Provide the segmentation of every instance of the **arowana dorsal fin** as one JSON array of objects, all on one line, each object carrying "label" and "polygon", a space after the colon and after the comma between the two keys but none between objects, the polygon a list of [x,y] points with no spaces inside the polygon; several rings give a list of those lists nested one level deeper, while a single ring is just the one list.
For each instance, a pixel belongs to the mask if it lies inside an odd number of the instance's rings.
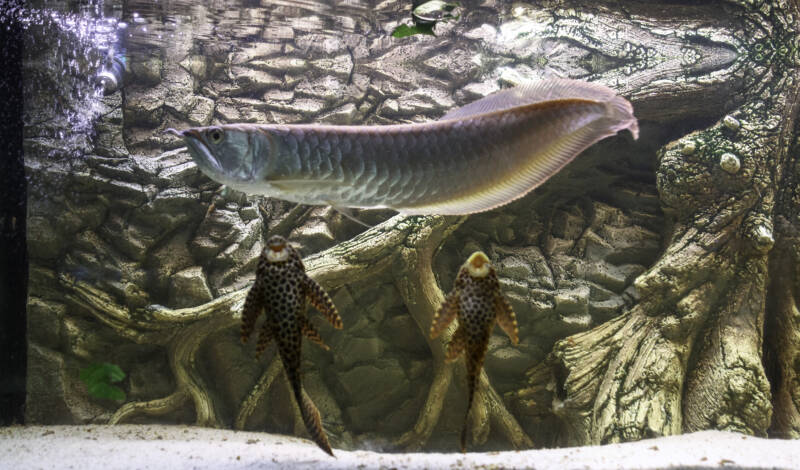
[{"label": "arowana dorsal fin", "polygon": [[[543,102],[561,100],[585,100],[603,103],[607,103],[623,116],[632,115],[632,107],[628,101],[618,96],[615,91],[603,85],[577,80],[556,78],[526,83],[503,90],[451,111],[442,116],[439,120],[448,120],[480,115]],[[634,119],[628,127],[634,138],[638,138],[638,126]]]}]

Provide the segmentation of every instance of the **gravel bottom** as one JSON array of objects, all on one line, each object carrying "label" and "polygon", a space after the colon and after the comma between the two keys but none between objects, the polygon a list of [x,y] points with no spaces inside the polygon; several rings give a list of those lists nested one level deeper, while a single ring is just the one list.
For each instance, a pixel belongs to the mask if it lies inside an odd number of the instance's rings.
[{"label": "gravel bottom", "polygon": [[336,457],[332,458],[305,439],[270,434],[167,425],[94,425],[90,426],[19,426],[0,428],[0,468],[17,469],[148,469],[167,468],[171,470],[192,469],[274,469],[284,468],[313,469],[446,469],[477,468],[596,469],[718,468],[749,469],[800,469],[800,441],[764,439],[732,433],[709,431],[624,444],[573,448],[463,454],[415,453],[393,454],[359,451],[334,450]]}]

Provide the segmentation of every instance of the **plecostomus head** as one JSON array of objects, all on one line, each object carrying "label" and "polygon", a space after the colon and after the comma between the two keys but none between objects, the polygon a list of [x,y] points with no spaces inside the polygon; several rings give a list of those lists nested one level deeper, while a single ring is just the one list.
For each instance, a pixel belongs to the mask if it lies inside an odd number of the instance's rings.
[{"label": "plecostomus head", "polygon": [[469,257],[464,266],[467,270],[470,276],[474,278],[481,278],[485,277],[489,274],[490,266],[488,257],[481,251],[476,251]]},{"label": "plecostomus head", "polygon": [[267,246],[264,250],[267,260],[272,263],[288,261],[289,255],[289,250],[286,239],[279,235],[272,235],[267,242]]}]

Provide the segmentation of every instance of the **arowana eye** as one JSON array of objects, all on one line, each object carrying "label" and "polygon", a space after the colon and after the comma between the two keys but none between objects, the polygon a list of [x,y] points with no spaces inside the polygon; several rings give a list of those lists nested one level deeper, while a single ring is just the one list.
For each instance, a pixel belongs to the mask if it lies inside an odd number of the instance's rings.
[{"label": "arowana eye", "polygon": [[207,136],[210,141],[214,144],[218,144],[222,142],[224,138],[224,133],[221,129],[217,128],[213,128],[207,131]]}]

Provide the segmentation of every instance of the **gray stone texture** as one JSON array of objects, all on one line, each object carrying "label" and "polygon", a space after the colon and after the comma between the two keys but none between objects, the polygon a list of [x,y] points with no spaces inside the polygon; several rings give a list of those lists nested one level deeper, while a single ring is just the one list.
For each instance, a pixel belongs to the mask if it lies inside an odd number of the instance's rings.
[{"label": "gray stone texture", "polygon": [[[64,88],[78,87],[76,75],[62,79],[47,60],[66,51],[32,48],[24,72],[44,79],[27,104],[36,124],[26,129],[27,166],[31,181],[29,233],[31,264],[29,421],[36,423],[83,423],[115,411],[119,404],[89,399],[76,376],[90,362],[105,361],[121,340],[113,331],[114,315],[100,320],[68,303],[69,282],[79,281],[93,285],[146,319],[150,305],[184,308],[199,305],[249,285],[266,237],[279,232],[308,256],[346,240],[364,228],[328,208],[297,208],[289,203],[229,191],[201,174],[176,137],[162,133],[165,129],[239,122],[373,124],[431,121],[451,109],[509,85],[554,74],[584,76],[610,84],[614,63],[637,63],[647,51],[629,50],[624,57],[601,57],[572,40],[564,23],[527,5],[489,2],[439,31],[439,36],[392,39],[387,33],[406,16],[376,17],[355,11],[341,18],[270,3],[255,7],[231,2],[230,19],[199,3],[190,7],[194,21],[171,26],[183,39],[163,43],[160,57],[130,61],[125,91],[97,100],[87,91],[72,99]],[[655,150],[647,145],[633,146],[621,137],[591,149],[550,182],[508,207],[470,217],[446,242],[434,261],[440,286],[447,292],[461,263],[476,249],[488,253],[519,320],[520,344],[514,347],[498,329],[492,338],[484,367],[498,393],[516,390],[529,369],[543,360],[556,341],[614,319],[637,300],[634,282],[662,252],[666,228],[654,177]],[[428,325],[417,325],[393,284],[376,279],[330,292],[346,324],[342,332],[314,319],[331,352],[305,342],[305,384],[337,442],[349,447],[373,438],[394,439],[413,426],[431,381],[432,358],[426,340]],[[235,420],[238,408],[269,363],[252,358],[252,349],[240,346],[234,330],[213,334],[198,357],[227,426]],[[127,344],[127,354],[117,357],[129,375],[122,384],[132,400],[157,399],[172,393],[166,345]],[[294,406],[279,375],[247,427],[291,433]],[[97,104],[102,111],[80,126],[46,110],[55,92],[77,113],[85,100]],[[461,403],[443,410],[441,429],[457,429],[463,417]],[[376,225],[385,219],[366,212],[357,216]],[[185,412],[141,420],[179,420]],[[456,382],[453,400],[463,400],[464,386]],[[73,129],[68,139],[54,137],[61,129]],[[652,140],[665,141],[669,136],[653,131]]]}]

